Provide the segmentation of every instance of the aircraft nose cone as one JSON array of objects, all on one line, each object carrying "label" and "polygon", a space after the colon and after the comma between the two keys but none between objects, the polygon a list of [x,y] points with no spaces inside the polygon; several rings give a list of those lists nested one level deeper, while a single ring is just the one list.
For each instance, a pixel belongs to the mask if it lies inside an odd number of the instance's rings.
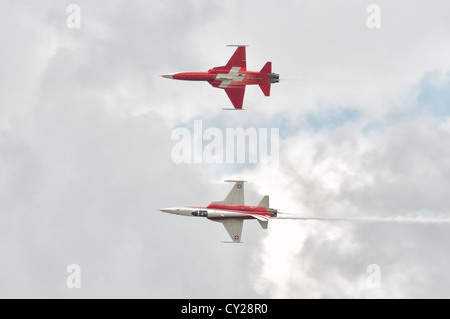
[{"label": "aircraft nose cone", "polygon": [[162,76],[162,77],[166,78],[173,79],[173,74],[165,74],[160,76]]},{"label": "aircraft nose cone", "polygon": [[173,209],[169,208],[163,208],[159,210],[162,212],[169,213],[173,213]]}]

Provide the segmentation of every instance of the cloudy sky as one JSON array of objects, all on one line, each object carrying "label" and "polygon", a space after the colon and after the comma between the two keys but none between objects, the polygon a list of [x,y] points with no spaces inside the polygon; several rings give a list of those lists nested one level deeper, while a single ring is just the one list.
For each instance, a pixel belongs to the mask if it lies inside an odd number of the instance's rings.
[{"label": "cloudy sky", "polygon": [[[338,222],[283,220],[270,221],[268,230],[262,230],[256,221],[244,223],[243,245],[220,244],[229,237],[222,225],[204,220],[163,214],[158,208],[182,205],[205,205],[225,197],[231,186],[222,180],[241,177],[246,180],[246,203],[255,205],[263,195],[270,195],[272,207],[288,213],[315,217],[450,218],[450,37],[449,2],[444,0],[312,1],[214,1],[79,1],[81,28],[68,28],[70,2],[50,0],[36,2],[0,0],[0,187],[0,297],[81,298],[122,297],[157,298],[450,298],[449,253],[450,223],[392,222]],[[204,128],[258,128],[279,129],[279,165],[174,163],[171,156],[173,129],[193,126],[194,120],[201,120]],[[221,111],[231,105],[225,93],[204,83],[174,82],[158,76],[167,72],[204,70],[225,64],[234,51],[224,45],[247,43],[247,67],[258,71],[266,61],[273,61],[273,68],[284,80],[272,87],[272,96],[266,99],[258,87],[247,88],[244,112]],[[78,264],[81,270],[81,289],[67,288],[67,265]],[[373,3],[380,5],[381,28],[367,28],[368,6]]]}]

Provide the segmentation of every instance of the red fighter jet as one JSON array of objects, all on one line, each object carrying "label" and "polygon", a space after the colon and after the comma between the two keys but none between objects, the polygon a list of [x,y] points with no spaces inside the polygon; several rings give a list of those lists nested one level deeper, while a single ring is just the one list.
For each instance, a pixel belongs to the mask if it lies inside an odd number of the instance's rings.
[{"label": "red fighter jet", "polygon": [[259,72],[247,71],[246,64],[246,52],[245,45],[230,45],[238,48],[225,66],[215,67],[206,72],[187,72],[167,74],[161,76],[167,78],[180,80],[201,81],[208,81],[214,87],[224,89],[236,110],[242,110],[244,94],[246,85],[259,85],[265,96],[270,96],[271,83],[279,83],[279,74],[272,73],[272,67],[271,62],[267,62]]}]

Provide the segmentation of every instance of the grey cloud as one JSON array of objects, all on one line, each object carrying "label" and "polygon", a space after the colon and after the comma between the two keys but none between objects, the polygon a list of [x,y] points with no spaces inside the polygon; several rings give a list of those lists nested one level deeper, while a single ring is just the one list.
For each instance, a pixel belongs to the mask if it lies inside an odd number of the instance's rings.
[{"label": "grey cloud", "polygon": [[[20,87],[16,82],[9,93],[14,104],[2,103],[2,114],[10,114],[9,120],[2,125],[0,161],[2,174],[1,195],[0,296],[8,297],[215,297],[256,295],[250,283],[245,284],[249,271],[251,242],[239,251],[219,245],[227,234],[221,225],[213,223],[207,225],[196,220],[174,218],[157,211],[161,207],[186,204],[206,204],[222,192],[212,192],[210,182],[203,177],[202,166],[173,164],[170,157],[171,144],[170,130],[162,116],[151,112],[141,115],[132,115],[133,107],[148,95],[141,96],[129,88],[153,77],[162,63],[173,63],[170,53],[187,43],[186,35],[194,28],[193,20],[202,8],[180,7],[174,14],[166,3],[159,3],[157,8],[141,7],[152,11],[153,19],[137,8],[127,9],[124,3],[82,4],[83,25],[79,32],[65,28],[66,8],[52,1],[42,6],[30,6],[38,12],[30,15],[35,35],[44,32],[40,41],[21,43],[21,50],[28,53],[22,58],[28,63],[36,50],[48,52],[30,65],[37,63],[39,72],[29,74],[31,86]],[[79,264],[82,271],[82,287],[79,291],[66,288],[66,266],[73,263]],[[13,70],[4,69],[12,76],[15,71],[25,78],[28,70],[24,67]],[[1,54],[13,55],[16,49],[11,47]],[[232,270],[234,279],[223,279]],[[149,81],[149,95],[156,90]],[[24,90],[30,95],[26,100],[21,99]],[[171,18],[178,22],[168,30]],[[122,87],[123,79],[128,79],[127,87]],[[11,21],[10,26],[17,29],[18,25]]]},{"label": "grey cloud", "polygon": [[[383,131],[368,136],[357,131],[358,126],[350,124],[336,132],[309,137],[314,142],[299,155],[313,161],[291,155],[287,161],[290,165],[281,165],[282,180],[297,206],[305,210],[293,212],[305,216],[351,217],[400,216],[421,216],[426,217],[449,216],[449,200],[445,190],[449,190],[448,141],[448,122],[438,118],[423,118],[419,120],[401,122]],[[292,250],[298,252],[289,257],[291,273],[288,294],[300,297],[307,297],[314,294],[325,298],[358,297],[423,298],[433,297],[444,298],[449,294],[446,271],[448,256],[445,252],[449,238],[447,224],[356,223],[348,222],[316,222],[305,221],[294,223],[298,226],[289,232],[294,236],[295,232],[309,233],[300,247],[285,243]],[[365,281],[369,275],[365,268],[371,264],[380,265],[383,283],[380,289],[370,289],[365,286]],[[304,277],[316,284],[313,290],[304,289],[302,282]],[[295,146],[301,149],[302,142],[307,143],[307,137],[302,137]],[[274,296],[278,290],[267,288],[266,292]],[[277,231],[269,237],[277,243]]]},{"label": "grey cloud", "polygon": [[[0,297],[271,297],[280,285],[288,297],[355,297],[373,296],[406,297],[448,296],[445,247],[448,240],[445,226],[401,225],[331,225],[294,222],[292,237],[278,249],[292,249],[290,256],[276,255],[271,248],[279,230],[290,235],[291,226],[275,226],[264,233],[254,224],[245,224],[245,245],[227,246],[218,242],[228,236],[221,225],[164,215],[157,208],[182,204],[202,205],[225,196],[227,188],[204,177],[210,167],[201,165],[174,165],[170,160],[171,128],[204,115],[215,120],[226,95],[207,86],[169,82],[158,77],[160,73],[207,68],[224,63],[231,53],[222,45],[239,42],[250,44],[248,65],[255,69],[272,59],[276,71],[287,77],[303,79],[281,82],[267,100],[256,90],[247,90],[248,113],[226,116],[228,122],[256,126],[257,119],[301,118],[309,112],[319,112],[323,106],[360,107],[362,116],[356,121],[318,135],[293,128],[284,136],[281,167],[277,174],[252,168],[242,171],[254,186],[248,198],[250,203],[259,200],[258,189],[269,189],[273,202],[282,205],[293,198],[297,209],[328,214],[391,214],[422,210],[446,211],[448,204],[447,126],[445,120],[425,119],[388,126],[385,132],[370,131],[366,137],[360,134],[361,126],[389,114],[403,99],[403,90],[427,71],[449,67],[444,42],[448,35],[447,1],[382,2],[382,29],[375,33],[365,27],[366,7],[357,0],[344,5],[336,2],[288,2],[282,7],[260,2],[222,1],[171,2],[79,1],[82,11],[82,29],[76,30],[66,28],[66,6],[55,1],[29,2],[18,4],[2,2],[2,38],[6,39],[0,53],[0,160]],[[362,290],[368,263],[379,263],[382,270],[382,291]],[[78,263],[82,269],[82,289],[70,291],[65,285],[67,264]],[[264,265],[275,258],[293,271],[287,283],[273,281],[278,270],[266,274]],[[288,247],[304,234],[308,235],[299,247]],[[323,174],[333,172],[338,187]]]}]

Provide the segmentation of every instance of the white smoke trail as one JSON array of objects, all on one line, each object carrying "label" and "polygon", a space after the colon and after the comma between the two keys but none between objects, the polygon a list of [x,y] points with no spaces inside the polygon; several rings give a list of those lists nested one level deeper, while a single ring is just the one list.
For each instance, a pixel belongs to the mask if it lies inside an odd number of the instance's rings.
[{"label": "white smoke trail", "polygon": [[293,214],[285,214],[283,213],[277,217],[277,219],[284,220],[299,220],[322,221],[332,221],[355,222],[385,222],[408,223],[435,224],[441,224],[450,223],[450,217],[422,216],[403,216],[381,217],[338,217],[334,218],[324,217],[319,217],[301,216]]},{"label": "white smoke trail", "polygon": [[306,81],[306,79],[304,78],[283,78],[285,77],[278,79],[281,81]]}]

